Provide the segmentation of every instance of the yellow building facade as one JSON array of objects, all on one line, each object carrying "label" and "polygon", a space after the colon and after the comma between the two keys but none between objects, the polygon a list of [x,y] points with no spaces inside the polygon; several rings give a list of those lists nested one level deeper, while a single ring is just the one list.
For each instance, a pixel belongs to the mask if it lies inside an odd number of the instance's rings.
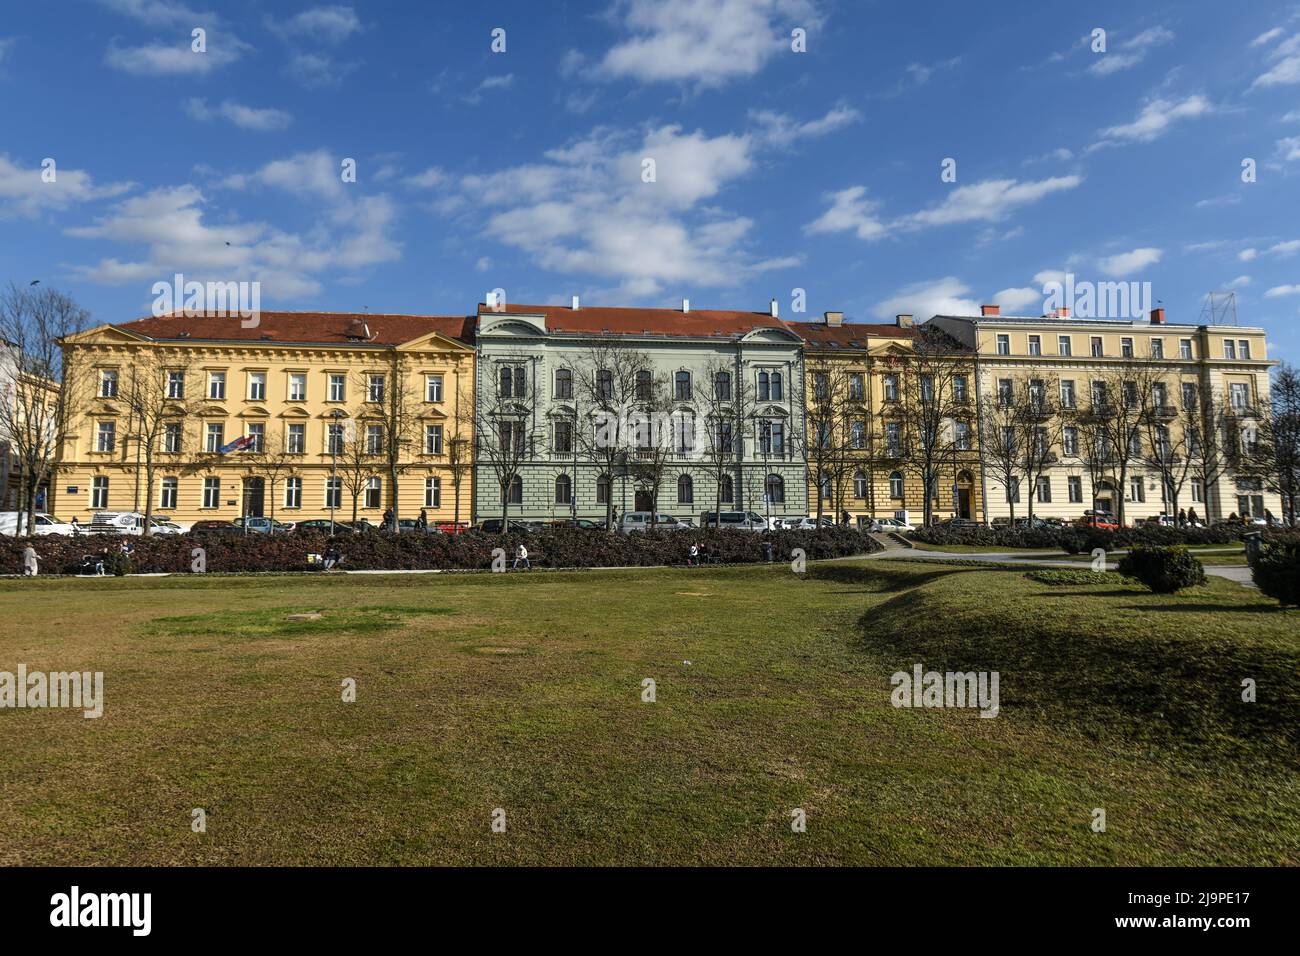
[{"label": "yellow building facade", "polygon": [[64,362],[82,393],[69,407],[72,424],[63,441],[51,509],[63,519],[88,523],[96,511],[151,512],[186,526],[196,521],[270,515],[281,521],[361,518],[376,524],[396,502],[399,519],[415,519],[423,508],[430,522],[468,522],[472,514],[472,403],[475,363],[472,317],[282,312],[264,312],[255,318],[170,315],[92,329],[64,341]]}]

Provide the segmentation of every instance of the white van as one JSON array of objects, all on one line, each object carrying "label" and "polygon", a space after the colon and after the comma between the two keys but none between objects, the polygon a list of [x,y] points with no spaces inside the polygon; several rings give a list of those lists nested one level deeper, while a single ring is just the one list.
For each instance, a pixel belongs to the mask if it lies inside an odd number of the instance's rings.
[{"label": "white van", "polygon": [[[37,512],[34,516],[34,535],[64,534],[69,535],[74,532],[71,525],[50,514]],[[21,521],[25,527],[25,516],[22,512],[12,511],[0,512],[0,534],[8,536],[15,536]]]},{"label": "white van", "polygon": [[[624,513],[620,518],[619,531],[623,533],[648,530],[652,527],[650,511],[634,511]],[[671,530],[691,528],[690,522],[681,520],[663,513],[658,513],[653,526],[656,530]]]},{"label": "white van", "polygon": [[[768,530],[767,520],[760,514],[750,511],[724,511],[717,514],[716,527],[723,529],[762,531]],[[700,528],[715,528],[715,513],[710,511],[702,514]],[[773,520],[779,522],[780,518]]]}]

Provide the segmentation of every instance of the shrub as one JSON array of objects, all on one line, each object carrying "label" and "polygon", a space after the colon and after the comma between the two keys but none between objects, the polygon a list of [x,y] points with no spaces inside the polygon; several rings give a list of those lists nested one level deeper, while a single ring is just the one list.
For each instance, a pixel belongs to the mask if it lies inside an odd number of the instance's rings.
[{"label": "shrub", "polygon": [[1262,593],[1277,600],[1284,606],[1300,606],[1300,535],[1291,535],[1263,539],[1259,554],[1251,563],[1253,580]]},{"label": "shrub", "polygon": [[1206,578],[1202,564],[1183,547],[1146,547],[1140,546],[1130,550],[1120,562],[1118,569],[1122,575],[1136,579],[1156,593],[1173,593],[1186,588],[1205,583]]},{"label": "shrub", "polygon": [[1064,569],[1060,570],[1045,570],[1030,572],[1025,575],[1028,579],[1041,583],[1053,586],[1092,585],[1114,583],[1118,580],[1117,576],[1109,572],[1102,572],[1078,569]]}]

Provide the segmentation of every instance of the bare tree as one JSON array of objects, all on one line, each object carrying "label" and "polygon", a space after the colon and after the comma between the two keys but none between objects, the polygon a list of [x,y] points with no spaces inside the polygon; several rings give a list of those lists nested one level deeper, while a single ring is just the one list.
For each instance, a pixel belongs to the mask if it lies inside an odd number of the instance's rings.
[{"label": "bare tree", "polygon": [[803,451],[817,499],[816,516],[819,527],[823,517],[825,496],[822,489],[831,488],[831,501],[837,524],[844,502],[842,485],[850,463],[850,447],[855,408],[862,400],[851,397],[852,377],[844,363],[832,361],[821,355],[813,355],[806,360],[806,376],[811,385],[806,406],[806,423],[802,439]]},{"label": "bare tree", "polygon": [[352,521],[354,526],[358,520],[358,503],[369,479],[375,475],[379,465],[379,458],[370,451],[370,447],[363,423],[350,419],[338,424],[343,433],[336,439],[338,447],[329,449],[336,455],[337,473],[341,484],[350,494],[352,502]]},{"label": "bare tree", "polygon": [[1034,504],[1037,499],[1039,480],[1046,475],[1059,459],[1055,449],[1062,440],[1064,424],[1059,403],[1059,381],[1051,377],[1046,378],[1036,376],[1022,380],[1018,398],[1013,409],[1020,473],[1023,477],[1027,493],[1027,515],[1030,526],[1034,523]]},{"label": "bare tree", "polygon": [[720,526],[723,498],[723,487],[729,478],[732,482],[732,505],[736,504],[737,489],[735,479],[745,425],[752,419],[755,409],[754,393],[748,386],[748,376],[738,372],[734,363],[718,357],[706,364],[704,380],[695,384],[696,404],[700,411],[703,435],[698,438],[702,443],[703,458],[709,470],[714,488],[713,526]]},{"label": "bare tree", "polygon": [[34,531],[34,518],[39,490],[48,483],[64,437],[71,431],[85,404],[81,379],[89,370],[82,362],[64,363],[61,348],[64,339],[86,329],[90,314],[67,295],[52,288],[21,288],[11,282],[0,295],[0,383],[0,439],[21,477],[20,519],[14,533]]},{"label": "bare tree", "polygon": [[694,417],[677,409],[671,380],[664,374],[657,374],[647,369],[639,373],[635,402],[630,415],[630,436],[633,446],[631,454],[630,473],[634,486],[650,496],[651,528],[657,526],[659,493],[670,461],[677,455],[679,449],[684,452],[687,441],[694,443]]},{"label": "bare tree", "polygon": [[269,487],[270,503],[270,518],[274,529],[277,486],[282,476],[293,469],[300,456],[296,453],[291,451],[282,433],[276,433],[269,436],[265,436],[258,447],[246,453],[244,457],[251,465],[255,473],[259,473],[266,478]]},{"label": "bare tree", "polygon": [[1162,373],[1156,364],[1148,361],[1136,361],[1102,373],[1092,380],[1092,402],[1076,414],[1076,423],[1089,440],[1088,461],[1095,495],[1098,484],[1114,476],[1119,485],[1115,490],[1115,505],[1118,522],[1122,525],[1126,522],[1125,494],[1131,462],[1142,459],[1142,435],[1150,405],[1145,397],[1151,392],[1153,383],[1160,380]]},{"label": "bare tree", "polygon": [[1003,488],[1010,511],[1011,524],[1015,522],[1015,506],[1020,486],[1021,464],[1021,416],[1017,410],[1014,382],[1007,382],[994,394],[985,396],[980,407],[980,447],[988,476]]},{"label": "bare tree", "polygon": [[360,392],[366,398],[365,417],[380,427],[382,434],[382,449],[370,452],[381,460],[388,477],[393,532],[400,531],[399,492],[400,476],[409,468],[413,458],[412,452],[420,447],[421,437],[418,433],[423,408],[421,391],[414,372],[408,368],[402,352],[395,349],[389,351],[386,371],[381,372],[373,370],[358,372]]},{"label": "bare tree", "polygon": [[538,385],[532,374],[535,365],[526,355],[504,356],[493,363],[480,362],[478,366],[481,377],[475,409],[475,462],[493,469],[500,495],[502,530],[507,529],[511,490],[524,465],[533,460],[536,452],[537,436]]},{"label": "bare tree", "polygon": [[[1225,407],[1222,394],[1201,378],[1188,389],[1178,408],[1178,423],[1191,460],[1190,473],[1200,484],[1203,491],[1207,522],[1212,518],[1214,492],[1220,480],[1231,468],[1235,455],[1232,434],[1235,430]],[[1217,517],[1224,517],[1222,506]]]},{"label": "bare tree", "polygon": [[613,478],[621,472],[626,472],[633,442],[632,428],[632,412],[638,401],[638,375],[644,388],[649,387],[645,378],[653,364],[647,353],[622,347],[615,339],[602,339],[592,343],[575,362],[571,379],[574,416],[574,441],[581,458],[595,463],[610,483],[605,505],[606,530],[613,530]]},{"label": "bare tree", "polygon": [[1176,519],[1179,513],[1179,502],[1182,490],[1191,475],[1194,460],[1191,454],[1186,429],[1172,427],[1181,415],[1169,391],[1170,385],[1163,372],[1157,370],[1151,377],[1141,398],[1145,405],[1141,417],[1144,436],[1139,461],[1159,475],[1166,514]]},{"label": "bare tree", "polygon": [[1266,463],[1268,477],[1281,496],[1284,521],[1293,526],[1297,523],[1296,505],[1300,497],[1300,373],[1292,366],[1285,364],[1276,369],[1270,391],[1270,412],[1261,429],[1261,457]]},{"label": "bare tree", "polygon": [[151,535],[157,473],[161,462],[184,452],[185,424],[199,404],[186,393],[187,383],[193,381],[188,358],[180,351],[158,348],[144,348],[136,351],[115,397],[127,414],[127,434],[136,444],[137,469],[143,468],[145,482],[143,535]]}]

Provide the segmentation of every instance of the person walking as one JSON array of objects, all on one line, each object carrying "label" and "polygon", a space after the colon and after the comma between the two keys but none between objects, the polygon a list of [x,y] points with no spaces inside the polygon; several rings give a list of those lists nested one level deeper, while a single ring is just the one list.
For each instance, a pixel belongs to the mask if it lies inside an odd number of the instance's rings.
[{"label": "person walking", "polygon": [[73,535],[77,535],[81,533],[82,529],[76,516],[73,516],[70,523]]},{"label": "person walking", "polygon": [[525,570],[531,570],[531,565],[529,560],[527,548],[521,543],[516,550],[515,558],[513,563],[512,570],[518,570],[522,561]]},{"label": "person walking", "polygon": [[692,543],[689,550],[687,562],[687,566],[699,566],[699,547],[698,543]]},{"label": "person walking", "polygon": [[23,553],[23,576],[37,576],[38,572],[38,557],[34,548],[29,543]]},{"label": "person walking", "polygon": [[394,530],[393,526],[394,516],[393,510],[390,508],[384,511],[381,521],[383,529],[390,532]]},{"label": "person walking", "polygon": [[422,508],[417,519],[417,528],[420,532],[425,533],[428,531],[428,517],[426,509]]}]

